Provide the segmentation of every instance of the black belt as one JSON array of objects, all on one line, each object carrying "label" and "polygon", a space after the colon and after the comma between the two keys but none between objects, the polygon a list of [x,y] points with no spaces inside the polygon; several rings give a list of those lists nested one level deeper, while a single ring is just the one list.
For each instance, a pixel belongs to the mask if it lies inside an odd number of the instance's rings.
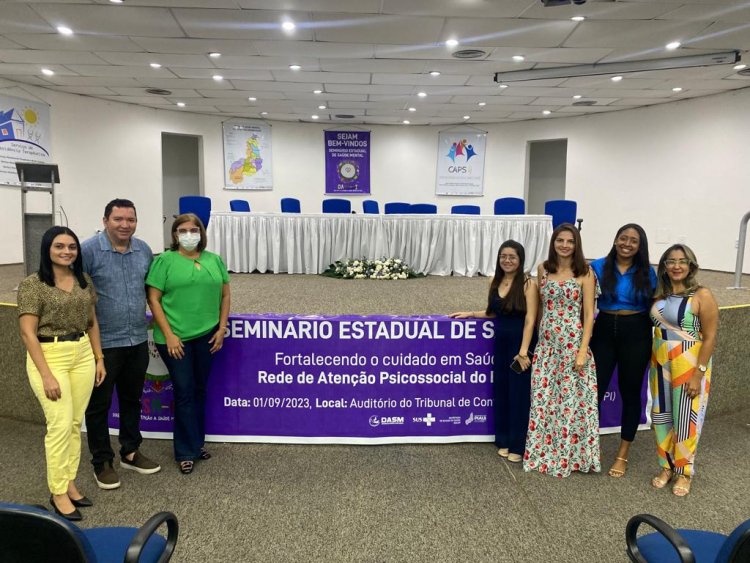
[{"label": "black belt", "polygon": [[73,333],[65,335],[59,336],[38,336],[38,341],[41,343],[49,343],[57,341],[78,341],[87,334],[85,332],[81,332],[77,333]]}]

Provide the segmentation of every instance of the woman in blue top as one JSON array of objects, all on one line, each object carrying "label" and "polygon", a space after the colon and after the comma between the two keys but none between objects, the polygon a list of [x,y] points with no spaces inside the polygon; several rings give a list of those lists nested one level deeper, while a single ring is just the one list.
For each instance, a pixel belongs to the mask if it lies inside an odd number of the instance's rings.
[{"label": "woman in blue top", "polygon": [[602,293],[598,301],[599,312],[596,320],[590,345],[595,359],[597,371],[598,401],[601,406],[613,375],[614,367],[618,368],[618,386],[622,404],[621,427],[621,441],[614,463],[609,471],[609,476],[623,477],[627,468],[629,450],[639,425],[642,410],[641,389],[651,354],[652,328],[648,312],[656,285],[656,276],[650,265],[647,236],[642,227],[631,222],[618,229],[612,248],[606,257],[594,260],[591,264],[599,281]]}]

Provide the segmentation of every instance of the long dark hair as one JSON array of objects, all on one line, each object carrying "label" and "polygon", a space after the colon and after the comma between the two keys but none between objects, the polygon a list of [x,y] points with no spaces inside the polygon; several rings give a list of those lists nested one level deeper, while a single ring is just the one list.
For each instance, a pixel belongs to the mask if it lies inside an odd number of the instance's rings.
[{"label": "long dark hair", "polygon": [[498,295],[498,290],[499,286],[506,274],[501,267],[500,262],[500,257],[503,250],[509,248],[514,250],[518,256],[519,264],[508,293],[504,299],[503,311],[512,312],[526,313],[526,302],[524,290],[525,286],[526,276],[524,272],[525,256],[525,249],[521,244],[513,240],[506,240],[500,247],[497,254],[495,274],[491,283],[488,298],[488,303],[486,311],[489,314],[493,312],[491,308],[494,296]]},{"label": "long dark hair", "polygon": [[616,277],[615,272],[617,252],[616,247],[617,238],[626,230],[633,229],[638,233],[640,239],[638,251],[633,258],[633,263],[635,270],[633,277],[633,286],[637,297],[647,299],[651,297],[655,289],[652,285],[650,275],[650,265],[647,235],[640,225],[633,223],[625,224],[617,231],[614,244],[605,259],[603,270],[603,276],[600,282],[603,294],[611,298],[615,298],[616,288]]},{"label": "long dark hair", "polygon": [[575,226],[569,223],[561,223],[553,232],[550,240],[548,258],[543,264],[544,269],[549,273],[553,273],[557,272],[559,266],[557,253],[554,247],[554,243],[557,237],[564,231],[570,232],[573,236],[575,246],[572,263],[572,269],[574,277],[579,277],[588,273],[589,267],[585,259],[582,247],[582,243],[579,231]]},{"label": "long dark hair", "polygon": [[53,288],[55,285],[53,266],[50,254],[52,244],[55,238],[60,235],[68,235],[72,237],[76,244],[78,251],[77,255],[72,265],[72,270],[81,288],[85,289],[88,285],[83,273],[81,248],[79,240],[77,236],[72,230],[67,227],[61,226],[53,226],[43,234],[41,244],[41,252],[39,269],[37,273],[40,280]]}]

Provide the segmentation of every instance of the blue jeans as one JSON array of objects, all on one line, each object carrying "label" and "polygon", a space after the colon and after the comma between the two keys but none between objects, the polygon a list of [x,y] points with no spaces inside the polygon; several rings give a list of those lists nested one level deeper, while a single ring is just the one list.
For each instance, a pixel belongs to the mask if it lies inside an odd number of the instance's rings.
[{"label": "blue jeans", "polygon": [[207,381],[210,373],[213,357],[211,353],[209,341],[216,331],[212,330],[204,336],[182,342],[184,355],[181,359],[170,357],[165,344],[156,344],[157,349],[169,372],[172,381],[175,406],[174,415],[173,440],[175,458],[178,462],[198,459],[205,440],[205,405]]}]

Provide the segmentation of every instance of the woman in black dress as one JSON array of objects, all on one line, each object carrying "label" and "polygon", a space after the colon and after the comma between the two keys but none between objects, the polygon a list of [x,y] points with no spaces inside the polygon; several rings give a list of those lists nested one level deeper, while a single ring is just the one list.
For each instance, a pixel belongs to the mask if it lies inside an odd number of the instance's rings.
[{"label": "woman in black dress", "polygon": [[530,360],[536,340],[535,327],[539,299],[536,282],[524,272],[525,254],[523,246],[516,241],[508,240],[502,244],[498,252],[495,273],[490,286],[487,306],[484,311],[457,312],[449,315],[454,318],[496,318],[493,374],[495,441],[499,455],[513,462],[521,462],[524,453],[530,406]]}]

